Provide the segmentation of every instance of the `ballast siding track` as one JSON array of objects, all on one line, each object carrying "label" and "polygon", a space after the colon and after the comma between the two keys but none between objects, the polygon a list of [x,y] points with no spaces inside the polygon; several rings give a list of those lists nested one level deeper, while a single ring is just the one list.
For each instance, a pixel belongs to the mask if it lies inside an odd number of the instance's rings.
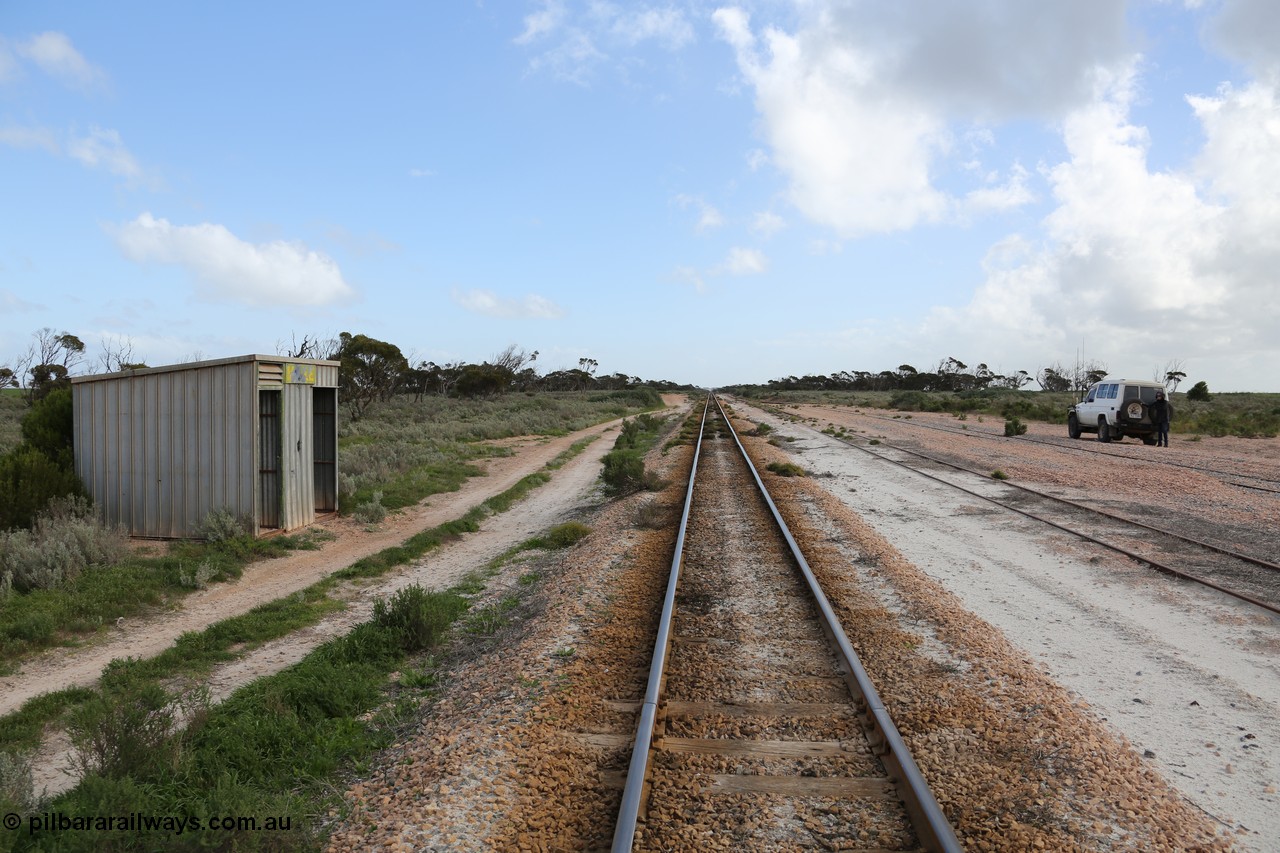
[{"label": "ballast siding track", "polygon": [[[1014,441],[1041,445],[1059,450],[1094,456],[1105,456],[1134,463],[1182,469],[1214,477],[1229,485],[1245,489],[1280,494],[1280,481],[1273,476],[1221,470],[1174,460],[1166,457],[1146,458],[1104,449],[1107,445],[1094,441],[1083,442],[1069,438],[1049,439],[1026,435],[1015,438],[978,430],[958,430],[936,424],[908,422],[900,416],[894,417],[858,412],[860,417],[887,422],[916,429],[929,430],[965,437],[1003,442]],[[847,414],[847,409],[822,404],[807,403],[808,408],[828,410],[838,414]],[[773,407],[773,411],[781,416],[787,416],[783,407],[790,404],[763,400],[759,403]],[[1255,480],[1264,485],[1254,485],[1231,479],[1241,477]]]},{"label": "ballast siding track", "polygon": [[[878,440],[875,451],[849,439],[832,437],[835,441],[889,463],[1113,551],[1150,566],[1160,572],[1204,586],[1273,613],[1280,614],[1280,564],[1094,507],[1054,495],[1014,482],[1004,481],[1003,486],[1014,489],[1050,505],[1113,522],[1130,530],[1097,536],[1082,530],[1082,522],[1064,523],[1016,506],[1012,501],[976,491],[914,465],[888,456],[884,451],[900,453],[989,482],[989,478],[982,473],[935,456]],[[1152,534],[1179,546],[1192,546],[1209,556],[1210,562],[1201,559],[1198,565],[1188,565],[1191,561],[1187,554],[1180,555],[1181,567],[1122,545],[1117,540],[1140,538],[1150,544]],[[1140,535],[1133,533],[1133,529],[1146,532]]]},{"label": "ballast siding track", "polygon": [[[834,843],[842,849],[960,850],[956,837],[926,785],[777,509],[718,404],[706,410],[670,575],[650,678],[612,849],[689,847],[703,831],[729,832],[737,844],[771,847]],[[713,410],[737,446],[733,448],[706,424]],[[754,478],[758,492],[743,491],[746,480]]]}]

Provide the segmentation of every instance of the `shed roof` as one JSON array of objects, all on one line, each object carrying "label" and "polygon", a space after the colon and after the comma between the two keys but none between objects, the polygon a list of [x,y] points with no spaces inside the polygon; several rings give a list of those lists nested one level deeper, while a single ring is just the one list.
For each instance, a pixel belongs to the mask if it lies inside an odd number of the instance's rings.
[{"label": "shed roof", "polygon": [[75,384],[163,373],[183,371],[248,362],[266,362],[339,367],[341,362],[330,360],[296,358],[280,355],[251,354],[239,356],[143,368],[109,373],[74,376],[69,379]]}]

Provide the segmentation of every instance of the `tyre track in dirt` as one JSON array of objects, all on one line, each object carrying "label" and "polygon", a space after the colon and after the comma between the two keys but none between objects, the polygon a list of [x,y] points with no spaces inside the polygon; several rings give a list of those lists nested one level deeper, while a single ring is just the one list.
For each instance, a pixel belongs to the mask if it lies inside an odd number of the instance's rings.
[{"label": "tyre track in dirt", "polygon": [[0,679],[0,714],[11,713],[33,698],[47,692],[95,683],[106,665],[118,657],[151,657],[167,649],[184,633],[203,630],[214,623],[241,614],[261,604],[292,594],[368,555],[401,543],[416,533],[460,517],[472,507],[508,489],[524,477],[539,470],[577,441],[617,428],[621,418],[548,440],[536,439],[514,455],[486,461],[486,476],[468,479],[458,491],[436,494],[412,509],[392,515],[382,527],[371,532],[352,519],[340,518],[315,525],[336,535],[336,539],[324,544],[320,551],[298,551],[282,557],[249,564],[240,579],[190,594],[170,610],[126,620],[82,646],[52,650],[23,663],[18,672]]}]

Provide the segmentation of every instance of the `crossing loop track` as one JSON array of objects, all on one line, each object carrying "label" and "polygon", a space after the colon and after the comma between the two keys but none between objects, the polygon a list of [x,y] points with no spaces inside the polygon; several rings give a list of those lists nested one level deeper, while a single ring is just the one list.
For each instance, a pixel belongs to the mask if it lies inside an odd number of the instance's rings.
[{"label": "crossing loop track", "polygon": [[[987,480],[985,474],[934,456],[877,439],[877,450],[872,450],[853,441],[835,436],[835,440],[878,459],[940,483],[1116,552],[1150,566],[1163,573],[1210,588],[1273,613],[1280,614],[1280,603],[1263,599],[1238,589],[1218,583],[1198,573],[1186,571],[1108,540],[1093,536],[1078,529],[1030,512],[887,456],[881,450],[894,451]],[[1003,484],[1049,502],[1092,514],[1105,519],[1158,534],[1163,537],[1276,573],[1280,573],[1279,564],[1215,544],[1038,490],[1022,484],[1005,480]]]}]

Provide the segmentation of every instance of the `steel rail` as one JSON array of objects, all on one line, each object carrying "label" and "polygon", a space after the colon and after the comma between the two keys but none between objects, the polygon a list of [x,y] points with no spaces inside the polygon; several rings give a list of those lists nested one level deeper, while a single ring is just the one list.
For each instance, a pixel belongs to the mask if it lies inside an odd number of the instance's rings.
[{"label": "steel rail", "polygon": [[676,593],[682,561],[683,545],[686,533],[704,430],[712,397],[709,393],[705,404],[690,470],[684,505],[680,521],[657,635],[646,693],[640,711],[640,716],[611,848],[614,853],[629,853],[632,849],[648,772],[648,763],[658,706],[663,691],[666,659],[669,648]]},{"label": "steel rail", "polygon": [[[1114,520],[1126,523],[1188,543],[1193,544],[1218,553],[1274,571],[1280,572],[1280,564],[1275,563],[1195,538],[1191,537],[1153,525],[1093,507],[1070,499],[1057,496],[1011,481],[1002,481],[1006,485],[1054,502],[1060,503]],[[949,461],[914,450],[880,441],[880,446],[913,456],[966,473],[985,478],[988,476],[983,473]],[[855,444],[849,440],[834,436],[830,436],[845,444],[896,464],[902,464]],[[921,424],[915,426],[943,431],[948,431],[943,428]],[[926,476],[932,476],[909,466],[902,466]],[[1152,563],[1147,558],[1136,557],[1145,562]],[[978,495],[988,500],[993,500],[984,496]],[[965,491],[962,487],[954,486]],[[938,480],[946,484],[945,480]]]},{"label": "steel rail", "polygon": [[853,647],[832,607],[717,398],[713,397],[721,414],[792,554],[818,608],[826,631],[836,645],[846,672],[846,682],[854,693],[862,697],[867,707],[867,714],[879,743],[876,751],[896,782],[921,844],[926,851],[962,851],[954,831],[932,793]]},{"label": "steel rail", "polygon": [[[1022,436],[1015,440],[1086,454],[1103,455],[1135,462],[1176,467],[1222,478],[1223,483],[1241,488],[1280,494],[1280,489],[1276,489],[1237,482],[1224,478],[1233,477],[1244,477],[1279,486],[1280,481],[1258,475],[1227,472],[1167,459],[1151,459],[1110,452],[1089,444],[1068,443],[1031,436]],[[935,424],[909,423],[911,427],[926,429],[967,437],[974,437],[1001,440],[1012,437],[980,431],[957,430]],[[813,403],[802,403],[812,408],[823,409],[838,413],[848,413],[836,406]],[[859,416],[891,422],[896,421],[901,422],[905,419],[888,417],[862,412]],[[771,403],[776,406],[795,404]]]},{"label": "steel rail", "polygon": [[[1009,510],[1096,544],[1148,565],[1163,573],[1205,586],[1273,613],[1280,614],[1280,607],[1173,567],[1154,559],[1008,504],[856,444],[851,441],[836,437],[837,441],[871,456]],[[1093,513],[1112,520],[1141,527],[1234,558],[1266,568],[1280,571],[1280,566],[1189,537],[1049,494],[1010,481],[1002,481],[1003,485],[1017,488],[1039,497]],[[880,446],[927,460],[970,474],[985,478],[984,474],[922,453],[882,442]]]}]

